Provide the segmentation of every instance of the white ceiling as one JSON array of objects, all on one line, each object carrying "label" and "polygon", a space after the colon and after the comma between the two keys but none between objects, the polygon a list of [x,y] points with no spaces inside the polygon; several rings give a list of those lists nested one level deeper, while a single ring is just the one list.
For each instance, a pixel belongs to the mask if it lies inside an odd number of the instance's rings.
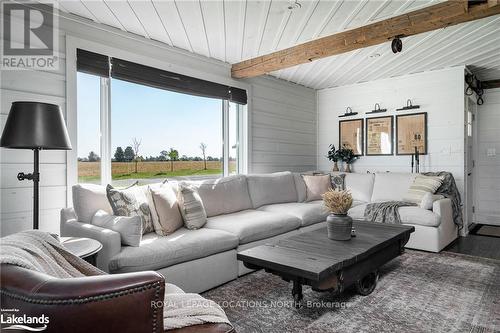
[{"label": "white ceiling", "polygon": [[[313,39],[360,26],[433,4],[438,1],[418,0],[300,0],[302,7],[291,11],[287,8],[291,1],[277,0],[256,1],[250,0],[72,0],[58,0],[61,10],[199,54],[229,63],[234,63],[295,45]],[[468,65],[483,80],[500,79],[500,15],[414,36],[403,39],[403,51],[398,54],[393,54],[388,43],[354,51],[271,73],[278,78],[317,89],[344,85],[459,65]]]}]

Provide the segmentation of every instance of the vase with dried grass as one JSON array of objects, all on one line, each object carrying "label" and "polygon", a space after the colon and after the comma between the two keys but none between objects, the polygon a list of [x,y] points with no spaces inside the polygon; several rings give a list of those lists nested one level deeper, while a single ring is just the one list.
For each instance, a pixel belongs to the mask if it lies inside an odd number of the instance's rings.
[{"label": "vase with dried grass", "polygon": [[325,207],[332,213],[327,218],[327,226],[328,238],[334,240],[351,240],[352,222],[352,218],[347,215],[348,210],[351,208],[353,199],[349,191],[342,191],[330,190],[322,195]]}]

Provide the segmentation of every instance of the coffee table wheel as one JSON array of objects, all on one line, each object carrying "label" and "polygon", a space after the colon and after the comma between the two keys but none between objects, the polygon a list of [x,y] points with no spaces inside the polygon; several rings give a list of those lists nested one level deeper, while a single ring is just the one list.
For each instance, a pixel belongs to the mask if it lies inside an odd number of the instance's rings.
[{"label": "coffee table wheel", "polygon": [[303,298],[302,295],[294,294],[296,295],[293,295],[294,300],[294,304],[295,308],[301,308],[302,306],[302,302]]},{"label": "coffee table wheel", "polygon": [[379,277],[378,272],[375,271],[368,274],[361,279],[356,282],[356,288],[357,292],[361,295],[366,296],[372,293],[374,290],[377,284],[378,278]]},{"label": "coffee table wheel", "polygon": [[300,282],[296,280],[294,280],[293,283],[292,295],[294,300],[294,304],[296,308],[300,308],[302,305],[303,294],[302,291],[302,286]]}]

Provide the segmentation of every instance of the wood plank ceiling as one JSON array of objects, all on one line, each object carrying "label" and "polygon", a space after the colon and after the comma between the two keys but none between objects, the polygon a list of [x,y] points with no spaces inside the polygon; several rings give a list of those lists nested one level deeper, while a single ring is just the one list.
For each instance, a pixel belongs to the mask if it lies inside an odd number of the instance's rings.
[{"label": "wood plank ceiling", "polygon": [[[437,3],[431,0],[298,0],[302,7],[291,10],[287,9],[293,1],[277,0],[256,1],[248,0],[96,0],[59,0],[60,10],[105,24],[205,56],[217,59],[231,64],[345,30],[354,28]],[[481,80],[500,79],[500,15],[441,29],[403,39],[403,52],[394,55],[390,48],[390,42],[338,55],[270,73],[275,77],[313,88],[319,89],[350,84],[459,65],[468,65]]]}]

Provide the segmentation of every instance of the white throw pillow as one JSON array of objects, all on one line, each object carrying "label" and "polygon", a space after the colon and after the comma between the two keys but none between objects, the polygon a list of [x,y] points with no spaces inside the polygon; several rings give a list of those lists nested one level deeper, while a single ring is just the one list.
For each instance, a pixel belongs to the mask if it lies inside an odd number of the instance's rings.
[{"label": "white throw pillow", "polygon": [[430,192],[426,192],[424,195],[420,204],[420,208],[422,208],[428,210],[432,209],[433,203],[433,196]]},{"label": "white throw pillow", "polygon": [[90,223],[95,213],[100,209],[112,214],[113,210],[106,195],[106,189],[104,186],[92,184],[77,184],[72,187],[73,206],[79,222]]},{"label": "white throw pillow", "polygon": [[437,190],[442,184],[444,178],[437,176],[431,176],[417,175],[417,176],[410,187],[407,193],[403,199],[405,201],[411,202],[420,205],[426,193],[434,194]]},{"label": "white throw pillow", "polygon": [[183,218],[185,227],[189,229],[198,229],[204,226],[207,220],[207,215],[200,196],[199,195],[195,186],[184,183],[180,183],[177,198],[178,196],[178,201],[179,209]]},{"label": "white throw pillow", "polygon": [[152,212],[152,215],[157,217],[159,229],[155,226],[156,233],[162,235],[168,235],[180,228],[183,224],[183,219],[180,212],[176,194],[169,184],[163,184],[162,186],[156,187],[150,187],[149,190],[154,203],[154,208]]},{"label": "white throw pillow", "polygon": [[306,186],[306,202],[308,202],[322,199],[322,195],[331,189],[331,180],[330,175],[302,175],[304,181]]},{"label": "white throw pillow", "polygon": [[95,214],[92,219],[91,224],[118,232],[121,237],[121,243],[125,245],[137,247],[139,246],[142,238],[142,219],[138,216],[117,216],[109,214],[103,210],[98,210]]}]

